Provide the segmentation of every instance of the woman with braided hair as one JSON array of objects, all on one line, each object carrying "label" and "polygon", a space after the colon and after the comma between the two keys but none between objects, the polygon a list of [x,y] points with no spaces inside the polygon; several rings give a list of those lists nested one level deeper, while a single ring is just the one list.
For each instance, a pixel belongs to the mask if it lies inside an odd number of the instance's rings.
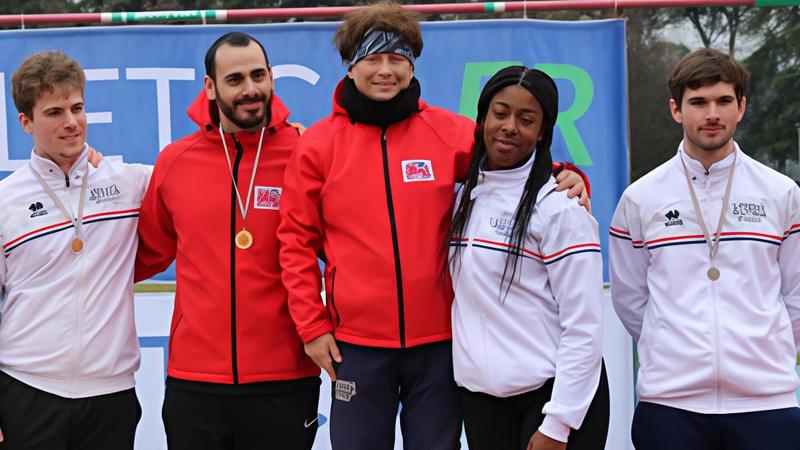
[{"label": "woman with braided hair", "polygon": [[550,148],[558,111],[558,93],[555,83],[545,72],[514,65],[501,70],[489,80],[479,97],[474,149],[467,178],[459,192],[451,230],[450,268],[456,297],[452,309],[454,374],[460,389],[465,427],[470,450],[602,450],[605,445],[609,416],[609,393],[602,361],[602,266],[597,221],[575,200],[556,190]]}]

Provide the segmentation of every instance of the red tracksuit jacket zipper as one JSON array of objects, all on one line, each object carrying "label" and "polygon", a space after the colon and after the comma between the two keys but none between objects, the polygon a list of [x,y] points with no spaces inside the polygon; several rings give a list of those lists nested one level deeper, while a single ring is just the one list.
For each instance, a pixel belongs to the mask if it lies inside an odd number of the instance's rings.
[{"label": "red tracksuit jacket zipper", "polygon": [[404,300],[400,256],[396,221],[391,188],[386,133],[388,128],[384,127],[381,131],[381,143],[385,185],[389,218],[391,230],[395,267],[397,290],[399,328],[400,348],[406,348],[405,335]]},{"label": "red tracksuit jacket zipper", "polygon": [[236,255],[235,236],[237,232],[236,223],[237,216],[239,212],[237,209],[237,199],[236,184],[238,184],[238,173],[239,167],[243,154],[243,149],[239,141],[232,135],[235,144],[236,154],[232,170],[233,174],[233,183],[231,186],[231,218],[230,241],[230,278],[231,294],[230,292],[231,306],[230,310],[231,316],[231,357],[233,384],[239,384],[238,373],[237,336],[236,309]]}]

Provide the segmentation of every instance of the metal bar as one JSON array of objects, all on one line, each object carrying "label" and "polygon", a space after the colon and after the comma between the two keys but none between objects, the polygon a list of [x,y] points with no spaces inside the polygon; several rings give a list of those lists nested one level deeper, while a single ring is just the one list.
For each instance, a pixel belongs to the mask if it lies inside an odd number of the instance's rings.
[{"label": "metal bar", "polygon": [[[354,7],[262,8],[258,9],[206,10],[166,11],[101,13],[25,14],[0,15],[0,25],[11,26],[58,24],[130,24],[156,22],[179,22],[234,21],[264,19],[284,19],[292,17],[337,17],[364,6]],[[713,6],[754,6],[763,7],[800,5],[800,0],[547,0],[541,1],[526,1],[473,3],[427,4],[404,5],[407,9],[424,14],[477,14],[525,11],[566,10],[623,9],[630,8],[667,8]]]}]

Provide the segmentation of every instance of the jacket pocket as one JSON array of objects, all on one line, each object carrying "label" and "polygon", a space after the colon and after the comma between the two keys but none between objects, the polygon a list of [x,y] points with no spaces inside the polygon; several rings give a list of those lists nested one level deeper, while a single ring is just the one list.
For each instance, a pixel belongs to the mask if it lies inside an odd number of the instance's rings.
[{"label": "jacket pocket", "polygon": [[326,288],[326,303],[333,317],[336,327],[338,327],[340,323],[340,318],[335,302],[335,289],[336,267],[332,267],[328,275],[329,281],[328,285],[330,286]]},{"label": "jacket pocket", "polygon": [[183,314],[180,314],[173,324],[170,331],[169,341],[168,348],[168,354],[172,354],[173,344],[176,337],[176,333],[179,326],[183,318]]}]

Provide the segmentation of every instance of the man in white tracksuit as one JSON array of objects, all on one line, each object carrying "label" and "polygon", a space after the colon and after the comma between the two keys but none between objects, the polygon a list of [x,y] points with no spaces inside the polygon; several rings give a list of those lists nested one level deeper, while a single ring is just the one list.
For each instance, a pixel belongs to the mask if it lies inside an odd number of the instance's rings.
[{"label": "man in white tracksuit", "polygon": [[617,314],[638,344],[640,366],[637,386],[639,401],[631,428],[636,449],[727,450],[790,450],[800,446],[800,413],[795,392],[800,384],[795,368],[800,334],[800,205],[800,190],[793,181],[748,157],[733,140],[734,129],[745,113],[748,73],[730,56],[712,49],[700,49],[681,59],[668,78],[672,118],[683,126],[684,136],[676,156],[629,186],[620,201],[610,227],[610,264],[612,296]]},{"label": "man in white tracksuit", "polygon": [[148,183],[150,167],[103,161],[95,167],[89,164],[89,150],[85,142],[87,123],[83,97],[85,78],[79,63],[59,51],[48,51],[29,56],[13,75],[12,88],[22,127],[32,136],[34,145],[30,162],[0,182],[0,342],[0,450],[73,450],[131,450],[141,410],[134,389],[134,371],[139,367],[140,355],[134,322],[132,278],[137,242],[136,230],[140,204]]}]

